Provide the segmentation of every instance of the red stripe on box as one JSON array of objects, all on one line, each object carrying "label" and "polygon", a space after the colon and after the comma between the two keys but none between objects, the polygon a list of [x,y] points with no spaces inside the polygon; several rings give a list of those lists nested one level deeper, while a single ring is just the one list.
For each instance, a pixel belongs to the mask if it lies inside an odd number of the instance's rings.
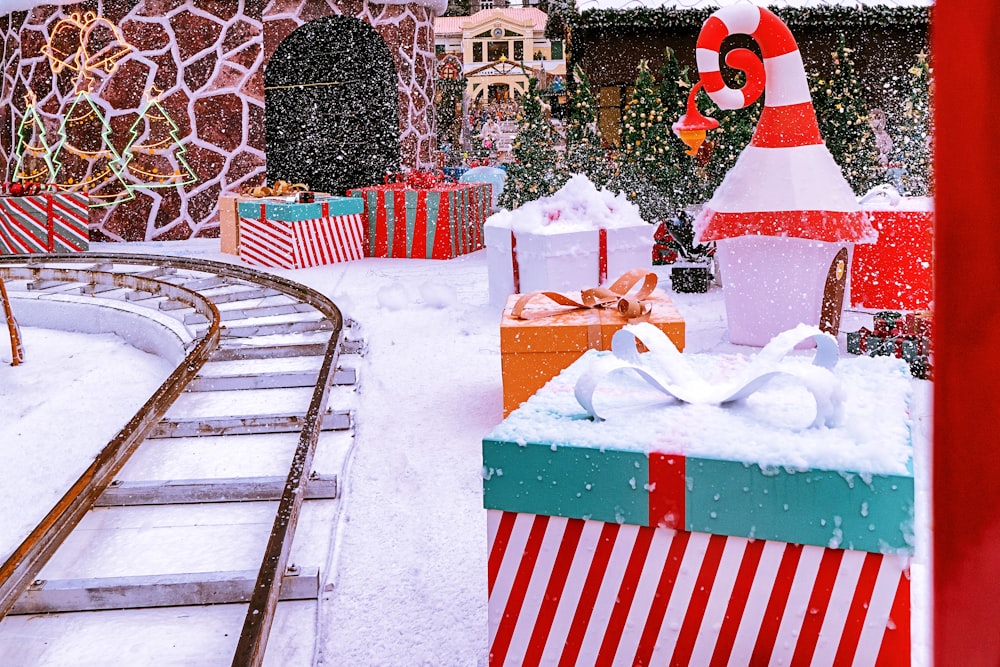
[{"label": "red stripe on box", "polygon": [[750,540],[745,548],[722,624],[719,630],[715,647],[711,661],[712,666],[728,664],[735,640],[758,568],[765,543],[763,540]]},{"label": "red stripe on box", "polygon": [[633,664],[637,665],[650,665],[653,652],[656,647],[657,640],[675,584],[678,580],[678,574],[691,534],[687,532],[676,532],[672,538],[668,554],[663,566],[657,587],[657,593],[651,606],[640,640]]},{"label": "red stripe on box", "polygon": [[683,530],[686,526],[685,506],[686,482],[686,459],[683,455],[657,452],[651,452],[648,459],[649,471],[649,525],[654,527],[671,528]]},{"label": "red stripe on box", "polygon": [[439,199],[439,211],[437,220],[435,222],[433,246],[431,257],[435,259],[449,259],[454,257],[452,229],[449,223],[449,219],[441,214],[440,206],[447,208],[446,200],[449,198],[449,192],[445,192],[434,193]]},{"label": "red stripe on box", "polygon": [[510,235],[511,245],[511,255],[513,284],[513,293],[520,293],[519,266],[516,239],[514,231],[512,230]]},{"label": "red stripe on box", "polygon": [[499,570],[512,533],[517,516],[517,514],[512,512],[505,512],[501,514],[500,523],[494,538],[488,561],[488,594],[492,594]]},{"label": "red stripe on box", "polygon": [[[428,247],[428,227],[430,223],[427,218],[427,198],[431,195],[427,189],[419,189],[415,190],[416,198],[416,204],[413,210],[412,233],[409,224],[405,227],[397,227],[397,230],[405,230],[408,236],[409,249],[403,256],[414,258],[429,258]],[[407,209],[408,218],[411,212]]]},{"label": "red stripe on box", "polygon": [[858,579],[858,583],[850,605],[850,609],[835,657],[834,664],[850,664],[854,658],[862,631],[883,556],[878,554],[867,553]]},{"label": "red stripe on box", "polygon": [[564,667],[575,664],[581,649],[594,608],[597,597],[601,589],[620,526],[616,524],[605,524],[602,529],[578,604],[566,640],[559,666]]},{"label": "red stripe on box", "polygon": [[491,648],[490,658],[503,664],[514,631],[541,546],[545,533],[549,517],[544,515],[535,515],[534,519],[504,611],[503,616],[498,626],[496,637]]},{"label": "red stripe on box", "polygon": [[393,197],[393,224],[391,249],[389,257],[398,258],[405,258],[409,256],[407,252],[407,231],[410,212],[406,205],[406,190],[402,189],[396,189],[392,191]]},{"label": "red stripe on box", "polygon": [[[463,207],[459,204],[452,210],[453,199],[457,199],[461,193],[454,190],[446,190],[439,193],[438,212],[435,230],[435,258],[446,259],[452,258],[458,254],[462,254],[460,232],[455,228]],[[443,257],[437,257],[436,253],[439,242],[439,236],[445,229],[450,239],[458,239],[457,251],[453,253],[448,250],[449,254]],[[456,247],[455,243],[451,243],[452,248]]]},{"label": "red stripe on box", "polygon": [[794,581],[796,569],[803,549],[801,545],[790,544],[785,547],[767,606],[764,615],[763,621],[755,642],[753,653],[755,657],[767,662],[773,650],[783,614],[788,602],[790,592]]},{"label": "red stripe on box", "polygon": [[891,608],[888,626],[883,637],[877,660],[875,664],[879,667],[892,667],[911,664],[911,650],[910,611],[911,607],[910,592],[910,580],[907,572],[901,571],[893,604]]},{"label": "red stripe on box", "polygon": [[798,640],[791,664],[809,664],[812,660],[837,578],[844,553],[842,550],[826,549],[823,555],[801,627],[798,634]]},{"label": "red stripe on box", "polygon": [[688,664],[698,636],[713,585],[718,575],[719,566],[727,540],[726,536],[711,535],[694,587],[674,649],[671,664]]},{"label": "red stripe on box", "polygon": [[619,587],[612,613],[607,625],[607,629],[597,657],[597,665],[610,665],[613,660],[618,649],[625,625],[643,568],[655,531],[651,530],[639,530],[636,536],[621,585]]},{"label": "red stripe on box", "polygon": [[599,235],[598,271],[598,284],[603,285],[608,280],[608,254],[607,231],[605,228],[599,228]]},{"label": "red stripe on box", "polygon": [[529,639],[524,658],[524,665],[535,665],[540,663],[547,640],[550,634],[557,609],[562,597],[576,551],[586,522],[581,519],[568,519],[553,566],[551,575]]},{"label": "red stripe on box", "polygon": [[45,203],[48,238],[48,246],[47,248],[48,252],[53,252],[54,248],[54,237],[55,233],[53,215],[53,207],[51,194],[45,194]]},{"label": "red stripe on box", "polygon": [[389,257],[388,240],[388,234],[387,211],[392,200],[392,191],[380,189],[376,191],[376,229],[372,255],[374,257]]}]

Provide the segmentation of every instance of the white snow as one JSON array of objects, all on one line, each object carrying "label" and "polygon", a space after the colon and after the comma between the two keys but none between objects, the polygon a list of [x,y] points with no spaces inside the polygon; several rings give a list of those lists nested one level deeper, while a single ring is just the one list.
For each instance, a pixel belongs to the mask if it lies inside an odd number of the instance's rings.
[{"label": "white snow", "polygon": [[552,234],[562,234],[580,231],[627,228],[645,224],[640,215],[638,206],[629,201],[623,192],[614,193],[604,188],[597,189],[587,177],[581,174],[574,174],[562,188],[552,195],[528,202],[512,211],[502,209],[491,216],[485,224],[489,227],[498,227],[511,230],[517,233]]},{"label": "white snow", "polygon": [[[348,316],[358,321],[368,350],[361,362],[355,445],[348,475],[328,567],[335,569],[333,592],[325,595],[318,615],[320,634],[314,647],[312,634],[278,622],[275,627],[284,665],[317,664],[377,665],[384,667],[485,665],[487,660],[486,513],[482,506],[481,439],[502,421],[499,333],[500,309],[489,303],[485,251],[450,260],[369,259],[302,270],[274,272],[310,286],[332,298]],[[6,462],[48,442],[75,446],[75,458],[84,463],[115,429],[114,424],[100,426],[96,408],[73,420],[59,417],[97,392],[83,389],[76,381],[91,367],[105,379],[101,393],[120,389],[137,402],[161,381],[164,368],[137,365],[134,350],[111,340],[112,363],[100,365],[99,355],[76,352],[84,346],[78,336],[52,331],[26,331],[26,365],[0,368],[3,422],[0,426],[0,448]],[[927,452],[930,382],[907,380],[914,392],[912,423],[918,493],[918,544],[914,567],[914,665],[927,665]],[[707,294],[672,295],[686,322],[686,353],[752,354],[758,350],[727,343],[722,290],[715,288]],[[183,255],[235,262],[239,261],[218,251],[218,241],[205,239],[170,243],[94,244],[94,250]],[[59,491],[68,472],[23,471],[11,476],[6,465],[1,488],[14,498],[38,485]],[[853,416],[852,428],[876,432],[883,427],[876,413]],[[855,330],[866,321],[864,314],[846,313],[842,329]],[[50,457],[50,465],[73,468],[69,454]],[[98,633],[83,632],[65,639],[69,642],[93,642]],[[75,653],[60,646],[61,656],[90,655],[89,645]],[[108,613],[107,623],[121,623],[120,613]],[[668,281],[667,268],[655,267],[665,285]],[[10,358],[0,344],[0,362]]]}]

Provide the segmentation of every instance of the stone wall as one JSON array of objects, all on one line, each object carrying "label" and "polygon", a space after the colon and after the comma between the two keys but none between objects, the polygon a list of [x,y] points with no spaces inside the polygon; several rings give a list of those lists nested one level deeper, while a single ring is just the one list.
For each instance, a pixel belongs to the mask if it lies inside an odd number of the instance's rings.
[{"label": "stone wall", "polygon": [[[99,0],[58,6],[46,5],[0,17],[0,31],[5,43],[2,63],[4,80],[0,108],[0,157],[5,165],[4,180],[11,180],[25,140],[17,135],[30,103],[44,131],[44,143],[65,158],[56,167],[57,183],[81,182],[105,172],[94,166],[93,152],[105,141],[110,158],[125,158],[135,145],[135,127],[150,127],[149,117],[168,116],[177,127],[166,134],[177,142],[164,150],[184,184],[150,184],[125,172],[121,179],[92,190],[104,196],[90,212],[92,240],[167,240],[218,235],[218,194],[264,183],[266,162],[263,68],[281,40],[307,21],[335,14],[351,15],[368,23],[387,41],[397,66],[401,154],[403,167],[430,167],[433,153],[433,9],[421,4],[381,5],[362,0],[275,0],[266,4],[252,0],[139,0]],[[71,143],[74,152],[54,150],[62,143]]]}]

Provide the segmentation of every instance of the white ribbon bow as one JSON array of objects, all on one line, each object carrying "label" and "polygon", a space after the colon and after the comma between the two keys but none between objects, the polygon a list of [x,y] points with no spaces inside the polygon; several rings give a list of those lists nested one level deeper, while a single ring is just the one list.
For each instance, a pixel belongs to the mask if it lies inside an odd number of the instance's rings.
[{"label": "white ribbon bow", "polygon": [[[611,348],[612,354],[602,358],[579,378],[574,389],[577,400],[591,417],[602,419],[594,405],[594,394],[599,383],[610,375],[630,371],[636,374],[657,390],[684,403],[720,405],[747,398],[779,374],[798,378],[815,399],[816,415],[810,427],[835,426],[841,421],[844,396],[838,378],[831,372],[839,357],[836,339],[816,327],[803,324],[775,336],[752,360],[735,380],[716,385],[711,384],[699,376],[669,338],[661,330],[648,323],[638,323],[625,326],[613,335]],[[797,346],[811,338],[815,341],[816,349],[811,367],[793,367],[783,363],[784,357]],[[641,354],[637,351],[636,341],[641,342],[649,351]]]}]

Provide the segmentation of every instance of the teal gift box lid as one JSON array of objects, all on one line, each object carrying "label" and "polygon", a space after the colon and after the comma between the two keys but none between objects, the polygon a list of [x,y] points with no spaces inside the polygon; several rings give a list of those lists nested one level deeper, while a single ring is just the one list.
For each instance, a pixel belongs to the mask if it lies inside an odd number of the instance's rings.
[{"label": "teal gift box lid", "polygon": [[[573,390],[580,377],[610,352],[588,351],[483,437],[484,506],[490,509],[597,520],[881,553],[912,554],[914,497],[910,404],[913,392],[907,365],[895,358],[842,357],[832,370],[843,391],[843,417],[838,426],[809,427],[815,408],[811,395],[789,377],[773,380],[746,399],[727,405],[688,405],[657,393],[629,372],[609,377],[596,396],[608,404],[604,420],[593,419],[577,400]],[[749,362],[743,355],[683,355],[707,379],[735,374]],[[809,367],[808,357],[789,357],[785,363]]]},{"label": "teal gift box lid", "polygon": [[259,219],[261,215],[261,207],[265,206],[267,220],[290,222],[308,220],[329,216],[360,214],[364,213],[364,202],[354,197],[324,196],[317,196],[314,202],[308,203],[295,203],[294,197],[272,197],[262,198],[258,200],[242,201],[238,204],[239,217]]}]

